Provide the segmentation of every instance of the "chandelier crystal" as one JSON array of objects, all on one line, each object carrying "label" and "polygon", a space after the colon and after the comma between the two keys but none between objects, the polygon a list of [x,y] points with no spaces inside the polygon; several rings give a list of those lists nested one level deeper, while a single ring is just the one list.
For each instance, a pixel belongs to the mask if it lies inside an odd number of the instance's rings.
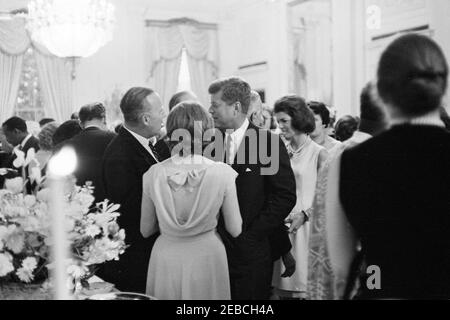
[{"label": "chandelier crystal", "polygon": [[53,54],[59,57],[66,57],[77,58],[90,56],[107,43],[112,40],[114,21],[114,6],[105,0],[31,0],[28,6],[28,16],[27,27],[33,40],[43,45]]}]

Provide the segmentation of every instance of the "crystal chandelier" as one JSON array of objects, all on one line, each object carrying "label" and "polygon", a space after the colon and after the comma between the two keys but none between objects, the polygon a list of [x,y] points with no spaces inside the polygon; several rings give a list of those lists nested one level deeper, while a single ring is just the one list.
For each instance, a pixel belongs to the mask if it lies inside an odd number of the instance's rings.
[{"label": "crystal chandelier", "polygon": [[114,6],[105,0],[31,0],[28,6],[28,16],[27,27],[33,40],[43,45],[53,54],[59,57],[64,57],[77,58],[90,56],[112,39],[113,28],[114,24]]}]

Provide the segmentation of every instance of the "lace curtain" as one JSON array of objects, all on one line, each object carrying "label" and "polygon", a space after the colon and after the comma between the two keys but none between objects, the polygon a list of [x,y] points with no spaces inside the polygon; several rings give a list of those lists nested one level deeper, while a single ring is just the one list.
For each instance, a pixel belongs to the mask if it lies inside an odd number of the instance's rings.
[{"label": "lace curtain", "polygon": [[29,47],[33,46],[36,56],[38,72],[45,105],[45,112],[47,117],[51,117],[60,122],[69,119],[73,109],[73,105],[71,71],[66,59],[59,58],[54,56],[44,47],[32,41],[29,36],[25,28],[25,20],[21,18],[15,18],[11,20],[0,21],[0,117],[5,120],[14,114],[14,109],[20,83],[20,76],[22,69],[22,63],[24,54]]},{"label": "lace curtain", "polygon": [[176,21],[172,22],[157,22],[149,23],[146,33],[146,58],[149,82],[160,95],[168,112],[168,103],[171,97],[175,92],[177,88],[182,52],[183,47],[186,48],[192,89],[206,109],[209,104],[208,86],[217,77],[218,67],[218,45],[217,32],[216,28],[209,27],[205,28],[202,24],[190,21]]}]

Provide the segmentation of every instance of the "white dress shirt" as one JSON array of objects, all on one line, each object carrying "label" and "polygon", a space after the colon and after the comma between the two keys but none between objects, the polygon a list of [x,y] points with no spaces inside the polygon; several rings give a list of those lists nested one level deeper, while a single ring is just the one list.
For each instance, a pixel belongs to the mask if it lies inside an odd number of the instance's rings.
[{"label": "white dress shirt", "polygon": [[228,163],[233,163],[240,146],[248,128],[249,124],[249,123],[248,119],[245,119],[245,120],[241,126],[233,132],[232,133],[228,132],[229,130],[226,131],[225,138],[225,145],[228,138],[229,137],[231,137],[231,151],[229,155],[227,155],[228,159]]},{"label": "white dress shirt", "polygon": [[129,132],[150,154],[155,160],[157,162],[159,162],[157,158],[153,153],[149,146],[149,142],[151,142],[154,146],[157,141],[156,137],[151,137],[153,138],[148,139],[136,133],[129,129],[124,125],[122,126]]}]

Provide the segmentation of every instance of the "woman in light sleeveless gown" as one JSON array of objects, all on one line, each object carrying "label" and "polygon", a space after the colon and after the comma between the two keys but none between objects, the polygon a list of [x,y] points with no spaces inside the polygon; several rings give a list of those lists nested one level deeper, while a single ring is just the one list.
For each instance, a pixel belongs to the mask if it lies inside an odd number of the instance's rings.
[{"label": "woman in light sleeveless gown", "polygon": [[292,212],[287,219],[292,245],[292,252],[296,262],[296,270],[292,277],[288,278],[279,277],[282,273],[280,260],[275,263],[274,270],[273,285],[275,289],[275,294],[282,299],[300,299],[306,297],[308,256],[309,250],[309,235],[310,225],[308,221],[314,198],[318,173],[319,169],[328,157],[326,149],[314,142],[308,135],[315,130],[315,120],[314,115],[303,99],[297,96],[288,96],[282,98],[275,103],[275,114],[281,130],[281,134],[287,142],[287,147],[296,181],[297,202]]},{"label": "woman in light sleeveless gown", "polygon": [[[193,137],[202,136],[205,130],[212,128],[212,119],[199,104],[192,102],[184,102],[175,107],[168,117],[167,123],[168,137],[177,136],[180,131],[172,135],[176,129],[184,129],[184,136],[178,141],[171,140],[174,145],[178,143],[172,150],[173,157],[152,167],[143,177],[143,191],[141,225],[141,231],[144,237],[148,237],[159,230],[161,233],[152,250],[148,271],[146,293],[158,299],[169,300],[230,300],[230,285],[227,258],[225,248],[216,231],[219,213],[223,214],[226,229],[234,238],[240,234],[242,226],[235,185],[236,172],[226,164],[215,162],[192,152],[194,143],[204,144],[200,141],[191,142]],[[194,121],[202,123],[201,132],[193,132],[200,127],[194,125]],[[201,146],[197,149],[202,150]]]}]

